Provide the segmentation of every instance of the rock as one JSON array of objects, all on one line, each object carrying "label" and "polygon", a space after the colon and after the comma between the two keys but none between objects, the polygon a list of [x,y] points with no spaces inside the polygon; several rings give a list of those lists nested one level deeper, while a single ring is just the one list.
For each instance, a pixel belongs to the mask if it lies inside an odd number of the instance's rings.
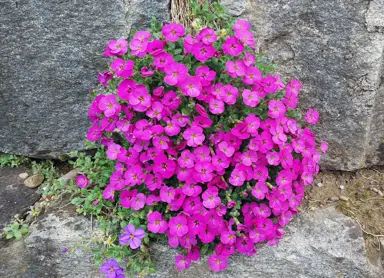
[{"label": "rock", "polygon": [[283,0],[269,1],[265,0],[251,1],[242,0],[236,1],[221,1],[232,13],[238,15],[238,10],[244,10],[240,17],[251,20],[255,33],[267,55],[278,62],[281,76],[295,77],[303,81],[303,90],[300,97],[300,109],[314,108],[320,111],[320,120],[318,125],[314,128],[320,139],[328,142],[329,148],[327,155],[323,158],[321,164],[324,169],[353,170],[370,166],[384,164],[384,84],[383,80],[384,56],[384,0],[360,1],[342,0],[336,1],[310,0]]},{"label": "rock", "polygon": [[40,174],[36,174],[28,178],[24,181],[24,185],[30,188],[35,188],[42,184],[42,183],[44,180],[44,176]]},{"label": "rock", "polygon": [[383,197],[384,195],[382,191],[380,190],[378,190],[377,194],[378,192],[379,196]]},{"label": "rock", "polygon": [[174,265],[174,256],[178,252],[163,245],[156,245],[152,250],[156,253],[153,257],[158,267],[158,271],[155,277],[184,278],[219,277],[237,277],[300,278],[310,277],[315,278],[328,278],[341,277],[356,278],[383,277],[384,273],[382,269],[373,266],[367,262],[363,236],[361,231],[357,224],[351,219],[337,211],[332,207],[312,212],[302,212],[286,229],[286,233],[280,243],[274,247],[265,246],[259,248],[257,254],[252,257],[237,255],[231,258],[226,271],[215,274],[211,272],[205,258],[192,264],[191,268],[182,272],[177,270]]},{"label": "rock", "polygon": [[339,196],[339,199],[343,201],[347,201],[350,199],[348,197],[344,196]]},{"label": "rock", "polygon": [[52,0],[48,1],[37,0],[35,1],[1,1],[0,10],[0,40],[2,44],[0,51],[0,110],[3,114],[0,118],[0,151],[38,158],[59,158],[71,151],[83,149],[85,136],[89,123],[87,112],[90,102],[89,90],[95,87],[97,80],[97,73],[107,69],[107,59],[100,56],[109,40],[129,35],[131,30],[148,26],[153,15],[160,20],[169,20],[170,0],[123,0],[111,1],[103,0],[87,1],[83,0],[71,1]]},{"label": "rock", "polygon": [[74,169],[72,170],[61,177],[60,177],[58,181],[61,183],[67,184],[69,181],[75,179],[78,174],[79,176],[80,170],[78,169]]},{"label": "rock", "polygon": [[[74,206],[67,206],[60,208],[70,201],[66,199],[65,203],[61,203],[50,208],[33,223],[30,227],[30,233],[23,241],[0,242],[0,277],[37,277],[42,278],[61,277],[82,278],[86,277],[99,278],[103,277],[99,271],[99,267],[94,264],[91,251],[82,249],[81,244],[83,240],[87,240],[92,236],[91,227],[91,221],[84,217],[77,215]],[[69,250],[64,253],[61,251],[65,248]]]},{"label": "rock", "polygon": [[37,189],[32,189],[25,187],[19,178],[19,174],[23,173],[27,170],[23,167],[19,167],[15,168],[0,168],[0,231],[7,225],[11,223],[15,215],[21,216],[33,205],[40,199],[40,194]]},{"label": "rock", "polygon": [[329,200],[332,201],[338,201],[339,199],[339,197],[335,196],[329,197]]},{"label": "rock", "polygon": [[28,178],[29,174],[27,173],[21,173],[20,175],[19,173],[19,178],[24,180]]}]

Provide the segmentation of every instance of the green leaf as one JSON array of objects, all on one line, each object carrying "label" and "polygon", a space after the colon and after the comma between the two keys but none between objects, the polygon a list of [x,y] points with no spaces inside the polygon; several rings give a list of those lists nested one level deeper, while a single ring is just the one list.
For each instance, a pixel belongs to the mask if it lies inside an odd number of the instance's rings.
[{"label": "green leaf", "polygon": [[80,198],[75,198],[71,200],[72,204],[77,205],[81,204],[82,202],[83,204],[84,199]]},{"label": "green leaf", "polygon": [[16,231],[15,233],[14,231],[14,237],[17,239],[15,240],[20,240],[22,237],[22,233],[20,231]]}]

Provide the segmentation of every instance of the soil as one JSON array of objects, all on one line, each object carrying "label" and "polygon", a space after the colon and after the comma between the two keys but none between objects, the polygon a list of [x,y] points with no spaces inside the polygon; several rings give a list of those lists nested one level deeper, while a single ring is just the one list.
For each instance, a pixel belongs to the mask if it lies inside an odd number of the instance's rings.
[{"label": "soil", "polygon": [[334,206],[340,211],[355,220],[360,226],[364,235],[368,259],[373,264],[377,266],[384,263],[384,195],[384,166],[367,169],[362,169],[355,172],[327,171],[322,171],[316,178],[312,186],[308,188],[304,204],[302,208],[305,209],[313,210],[317,207]]}]

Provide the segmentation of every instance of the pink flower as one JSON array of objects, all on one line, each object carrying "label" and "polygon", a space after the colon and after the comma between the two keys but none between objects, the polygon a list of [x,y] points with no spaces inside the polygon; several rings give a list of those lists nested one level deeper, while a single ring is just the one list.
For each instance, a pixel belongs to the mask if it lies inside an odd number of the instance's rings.
[{"label": "pink flower", "polygon": [[166,25],[162,27],[162,33],[166,40],[172,42],[176,42],[179,38],[180,37],[184,36],[185,32],[185,31],[184,27],[180,24],[171,23]]},{"label": "pink flower", "polygon": [[218,144],[218,149],[228,157],[232,157],[232,155],[233,155],[235,151],[234,147],[230,146],[226,141],[223,141]]},{"label": "pink flower", "polygon": [[133,224],[128,224],[124,229],[125,234],[124,232],[121,236],[120,234],[119,240],[120,244],[124,245],[129,244],[131,249],[136,249],[140,247],[141,243],[141,241],[145,236],[146,235],[144,230],[140,228],[135,228]]},{"label": "pink flower", "polygon": [[174,174],[176,170],[176,162],[173,160],[168,159],[166,155],[162,154],[160,154],[156,156],[154,160],[154,167],[153,169],[154,173],[158,173],[162,175],[163,177],[167,179],[174,175]]},{"label": "pink flower", "polygon": [[263,88],[263,89],[267,94],[274,93],[277,91],[278,87],[276,83],[276,81],[275,77],[270,75],[266,77],[261,80],[261,85]]},{"label": "pink flower", "polygon": [[113,143],[109,145],[106,153],[108,158],[111,160],[116,160],[118,155],[119,154],[121,150],[121,146],[117,144]]},{"label": "pink flower", "polygon": [[115,73],[116,76],[118,77],[127,78],[133,76],[133,72],[134,62],[130,60],[126,61],[120,58],[116,58],[111,64],[111,67]]},{"label": "pink flower", "polygon": [[129,100],[129,96],[133,93],[136,88],[136,84],[137,85],[135,81],[131,80],[127,79],[129,80],[125,80],[120,83],[117,90],[118,91],[118,95],[121,99],[125,100]]},{"label": "pink flower", "polygon": [[98,73],[98,80],[104,87],[108,87],[108,81],[112,79],[113,78],[113,74],[109,71],[107,71],[103,73]]},{"label": "pink flower", "polygon": [[212,172],[214,171],[214,168],[213,168],[211,163],[207,161],[202,162],[198,161],[194,167],[195,171],[194,177],[196,181],[204,183],[209,181],[212,180],[213,176]]},{"label": "pink flower", "polygon": [[151,104],[151,108],[150,109],[146,111],[146,115],[150,118],[154,118],[158,120],[161,120],[162,116],[163,106],[164,108],[163,104],[157,101]]},{"label": "pink flower", "polygon": [[224,52],[224,54],[228,54],[235,57],[239,55],[243,52],[244,48],[243,44],[240,43],[237,38],[232,36],[232,37],[227,38],[225,42],[222,47]]},{"label": "pink flower", "polygon": [[151,97],[148,92],[146,87],[143,85],[137,85],[133,93],[129,95],[129,104],[132,105],[133,109],[139,112],[143,112],[147,110],[151,105]]},{"label": "pink flower", "polygon": [[195,97],[199,96],[202,90],[202,87],[200,82],[200,78],[198,76],[192,77],[194,76],[188,76],[185,80],[181,85],[181,89],[185,96]]},{"label": "pink flower", "polygon": [[252,107],[256,107],[259,103],[259,97],[258,97],[256,92],[248,90],[249,89],[244,89],[244,91],[242,93],[243,100],[245,105]]},{"label": "pink flower", "polygon": [[236,233],[233,231],[225,231],[221,233],[220,237],[220,241],[224,244],[228,244],[233,245],[236,241]]},{"label": "pink flower", "polygon": [[249,31],[251,27],[250,23],[248,21],[244,20],[237,20],[234,25],[233,28],[235,32]]},{"label": "pink flower", "polygon": [[142,41],[137,39],[133,39],[130,44],[131,54],[133,56],[138,56],[139,58],[143,58],[145,55],[147,50],[148,42],[146,41]]},{"label": "pink flower", "polygon": [[175,63],[171,63],[170,65],[169,63],[165,69],[166,74],[167,74],[164,79],[164,82],[172,86],[180,84],[187,78],[188,70],[185,66],[184,64]]},{"label": "pink flower", "polygon": [[266,156],[268,163],[269,164],[275,166],[279,165],[281,160],[280,154],[276,152],[269,152]]},{"label": "pink flower", "polygon": [[244,76],[246,71],[246,67],[243,61],[242,60],[238,60],[234,62],[232,61],[227,61],[226,64],[226,68],[229,74],[232,78],[235,78],[240,76]]},{"label": "pink flower", "polygon": [[208,261],[210,266],[211,271],[217,272],[222,271],[226,269],[228,264],[228,257],[226,256],[214,254],[213,254],[209,257]]},{"label": "pink flower", "polygon": [[215,49],[213,46],[204,44],[202,43],[198,43],[193,46],[193,53],[196,59],[201,62],[206,62],[206,61],[214,56],[216,50]]},{"label": "pink flower", "polygon": [[199,37],[201,37],[201,40],[204,44],[209,45],[213,44],[217,39],[217,37],[214,30],[211,28],[205,28],[201,30],[199,34]]},{"label": "pink flower", "polygon": [[203,130],[201,127],[195,126],[191,126],[191,127],[185,130],[183,134],[183,137],[186,141],[187,139],[187,145],[192,147],[196,147],[204,142],[205,138],[205,135],[203,134]]},{"label": "pink flower", "polygon": [[305,117],[305,119],[308,123],[316,125],[319,119],[319,113],[318,111],[313,109],[309,109],[306,114]]},{"label": "pink flower", "polygon": [[254,49],[255,45],[255,41],[254,36],[251,32],[247,31],[240,31],[235,33],[235,36],[245,44]]},{"label": "pink flower", "polygon": [[254,186],[252,190],[252,194],[255,198],[260,200],[264,199],[267,192],[268,192],[268,188],[266,184],[264,182],[258,181],[260,182],[257,182],[255,186]]},{"label": "pink flower", "polygon": [[143,193],[139,193],[134,197],[132,198],[131,207],[134,210],[139,210],[143,208],[146,203],[146,197]]},{"label": "pink flower", "polygon": [[148,77],[153,75],[155,73],[151,70],[147,68],[149,67],[142,67],[141,69],[142,77]]},{"label": "pink flower", "polygon": [[191,259],[187,256],[185,256],[180,254],[176,256],[175,257],[175,263],[177,268],[181,270],[183,270],[190,267],[191,263]]},{"label": "pink flower", "polygon": [[143,42],[143,41],[147,42],[150,39],[151,35],[149,31],[140,31],[136,32],[136,33],[133,38],[134,40],[138,40]]},{"label": "pink flower", "polygon": [[116,96],[114,95],[107,95],[100,99],[98,106],[101,111],[103,111],[105,116],[108,117],[119,114],[121,107],[119,103],[117,103]]},{"label": "pink flower", "polygon": [[168,226],[169,226],[169,231],[171,235],[180,237],[188,233],[188,228],[187,221],[186,217],[182,215],[178,215],[178,216],[170,218]]},{"label": "pink flower", "polygon": [[175,62],[172,55],[166,53],[162,53],[156,57],[154,61],[154,65],[159,69],[162,70],[170,64]]},{"label": "pink flower", "polygon": [[328,143],[324,141],[325,142],[321,142],[320,146],[320,150],[324,153],[326,153],[328,149]]},{"label": "pink flower", "polygon": [[250,85],[256,84],[262,80],[262,74],[260,70],[258,68],[254,67],[247,67],[245,75],[242,80],[245,84]]},{"label": "pink flower", "polygon": [[94,126],[91,126],[87,133],[87,140],[90,141],[97,141],[100,137],[101,139],[102,133],[102,128],[96,125],[92,125]]},{"label": "pink flower", "polygon": [[164,150],[168,149],[170,143],[170,139],[168,137],[164,136],[156,136],[152,138],[152,142],[155,148]]},{"label": "pink flower", "polygon": [[168,229],[168,225],[166,221],[165,221],[163,217],[158,211],[153,211],[155,212],[150,213],[147,215],[148,223],[147,227],[150,232],[157,233],[163,233]]},{"label": "pink flower", "polygon": [[243,59],[244,63],[247,67],[251,67],[255,62],[255,58],[254,54],[252,54],[248,52],[246,52],[244,57]]},{"label": "pink flower", "polygon": [[223,113],[225,109],[225,105],[223,101],[212,98],[209,102],[209,109],[212,114],[221,114]]},{"label": "pink flower", "polygon": [[121,38],[117,40],[113,40],[109,41],[108,46],[107,44],[106,51],[102,54],[105,56],[121,56],[127,53],[128,47],[128,43],[125,39]]},{"label": "pink flower", "polygon": [[218,195],[218,190],[216,187],[212,187],[208,189],[202,194],[204,208],[205,207],[209,209],[212,209],[220,205],[221,201],[220,197]]},{"label": "pink flower", "polygon": [[216,72],[212,70],[210,70],[208,66],[201,66],[196,69],[196,75],[200,77],[200,81],[203,86],[206,86],[211,84],[211,83],[214,79],[216,75]]},{"label": "pink flower", "polygon": [[229,177],[229,182],[234,186],[242,186],[244,184],[245,180],[245,175],[244,171],[242,171],[238,169],[235,168],[232,172],[230,178]]},{"label": "pink flower", "polygon": [[268,105],[268,116],[275,119],[284,116],[285,112],[286,112],[286,108],[282,102],[278,100],[271,100]]},{"label": "pink flower", "polygon": [[76,183],[80,188],[84,188],[88,186],[90,181],[89,180],[87,176],[82,174],[76,177]]}]

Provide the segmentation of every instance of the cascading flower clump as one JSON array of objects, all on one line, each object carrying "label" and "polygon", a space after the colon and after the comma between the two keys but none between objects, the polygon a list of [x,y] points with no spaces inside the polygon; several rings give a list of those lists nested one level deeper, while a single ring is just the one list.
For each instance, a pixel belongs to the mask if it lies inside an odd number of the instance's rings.
[{"label": "cascading flower clump", "polygon": [[[319,170],[320,152],[326,152],[327,144],[316,145],[314,131],[299,125],[295,110],[302,84],[293,78],[286,83],[282,82],[279,75],[270,72],[262,65],[260,52],[249,22],[237,19],[232,30],[216,30],[204,26],[188,34],[182,25],[173,23],[165,24],[160,32],[138,31],[129,42],[122,38],[109,42],[104,55],[112,58],[109,70],[98,75],[102,90],[96,90],[94,100],[89,110],[92,125],[88,133],[88,141],[99,141],[105,146],[107,158],[115,162],[115,168],[103,193],[103,198],[117,203],[130,211],[129,215],[142,212],[147,216],[139,223],[147,230],[137,229],[130,223],[121,233],[120,242],[138,249],[146,232],[166,237],[170,246],[181,250],[174,260],[178,269],[186,269],[204,253],[211,253],[208,262],[213,271],[222,271],[227,267],[228,257],[236,252],[251,256],[255,254],[258,243],[266,242],[274,246],[284,234],[284,229],[298,209],[304,195],[304,188],[312,183],[314,176]],[[319,118],[317,110],[309,109],[305,116],[305,121],[310,124],[316,124]],[[81,187],[88,184],[86,177],[81,177]]]}]

